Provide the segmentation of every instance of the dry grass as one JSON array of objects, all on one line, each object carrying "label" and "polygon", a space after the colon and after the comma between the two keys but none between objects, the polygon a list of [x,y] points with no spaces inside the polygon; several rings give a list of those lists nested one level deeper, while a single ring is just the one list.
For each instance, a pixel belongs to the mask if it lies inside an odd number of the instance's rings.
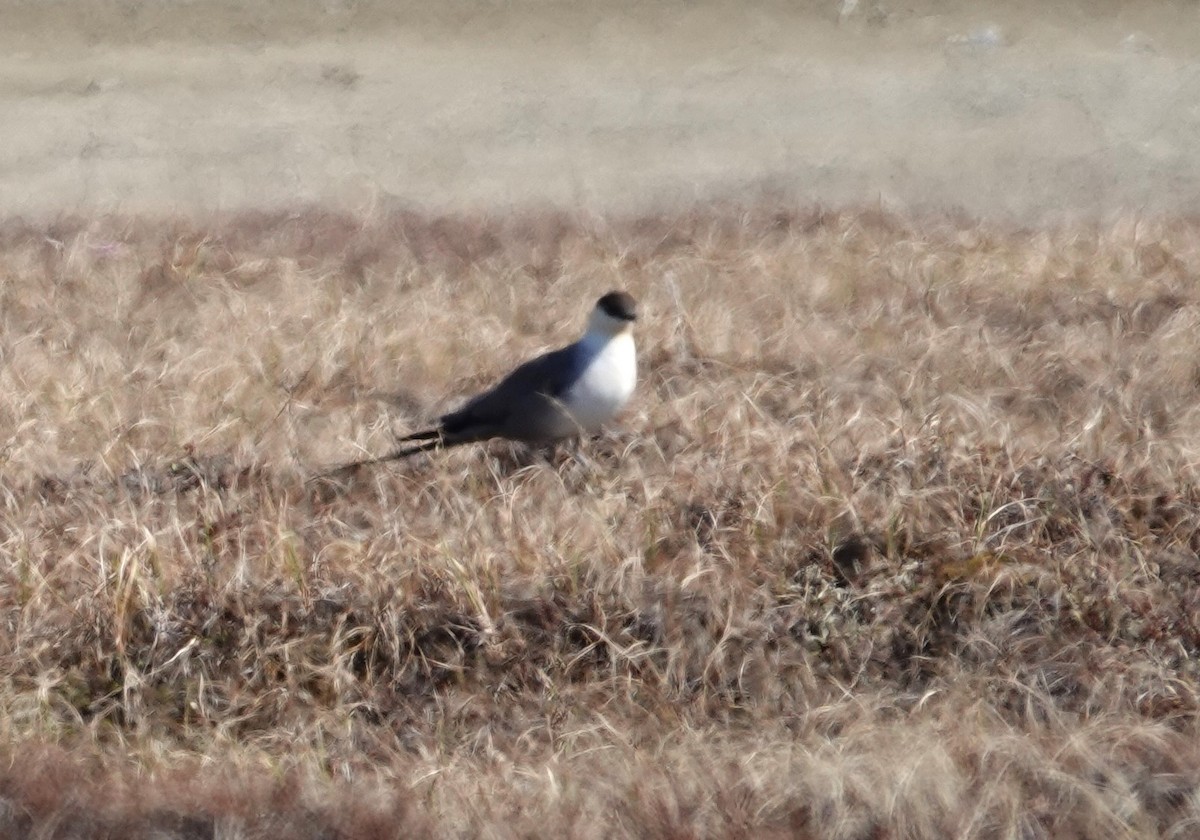
[{"label": "dry grass", "polygon": [[[612,221],[539,214],[500,219],[428,219],[394,210],[359,220],[318,212],[201,223],[109,218],[0,226],[0,612],[1,831],[9,836],[283,837],[544,836],[887,838],[1188,837],[1200,828],[1200,488],[1200,224],[1131,221],[1100,229],[1004,231],[949,221],[720,207],[683,217]],[[318,468],[374,452],[530,353],[572,338],[596,294],[620,286],[642,299],[640,392],[617,433],[588,445],[593,468],[495,444],[363,472],[339,487],[305,481]]]}]

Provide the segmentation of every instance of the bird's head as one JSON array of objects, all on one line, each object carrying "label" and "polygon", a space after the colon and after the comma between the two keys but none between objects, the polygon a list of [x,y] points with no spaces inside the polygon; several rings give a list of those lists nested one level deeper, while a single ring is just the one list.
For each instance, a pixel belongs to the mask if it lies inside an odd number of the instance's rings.
[{"label": "bird's head", "polygon": [[613,291],[599,298],[589,318],[588,332],[612,336],[632,330],[633,323],[637,318],[637,304],[632,296],[625,292]]}]

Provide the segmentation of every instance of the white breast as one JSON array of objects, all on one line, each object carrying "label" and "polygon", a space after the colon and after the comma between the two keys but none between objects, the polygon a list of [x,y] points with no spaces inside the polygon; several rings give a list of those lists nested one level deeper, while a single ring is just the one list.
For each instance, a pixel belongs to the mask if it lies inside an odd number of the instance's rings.
[{"label": "white breast", "polygon": [[631,334],[626,332],[612,336],[585,336],[581,343],[586,359],[581,375],[564,396],[564,403],[580,427],[590,433],[595,433],[627,403],[635,388],[637,375],[635,344]]}]

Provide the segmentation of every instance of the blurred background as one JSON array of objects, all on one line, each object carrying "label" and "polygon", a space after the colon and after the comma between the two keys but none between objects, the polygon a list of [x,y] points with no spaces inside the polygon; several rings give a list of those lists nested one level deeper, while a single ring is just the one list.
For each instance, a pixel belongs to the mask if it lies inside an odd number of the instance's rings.
[{"label": "blurred background", "polygon": [[930,0],[822,0],[818,2],[470,2],[139,0],[0,0],[0,213],[45,216],[77,211],[192,212],[326,203],[359,213],[384,200],[440,212],[552,205],[578,209],[651,211],[713,198],[763,194],[834,206],[874,204],[901,211],[961,209],[973,216],[1025,223],[1126,212],[1188,212],[1200,197],[1200,9],[1196,2],[934,2]]}]

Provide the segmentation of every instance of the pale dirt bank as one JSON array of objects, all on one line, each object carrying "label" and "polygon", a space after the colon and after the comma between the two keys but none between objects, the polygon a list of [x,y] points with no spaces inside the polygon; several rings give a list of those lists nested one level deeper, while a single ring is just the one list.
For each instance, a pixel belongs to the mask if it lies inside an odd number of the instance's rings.
[{"label": "pale dirt bank", "polygon": [[301,4],[30,2],[0,0],[0,214],[87,211],[227,210],[327,201],[361,212],[382,198],[440,210],[548,203],[575,208],[642,211],[710,197],[771,191],[795,200],[838,205],[879,202],[901,209],[959,208],[986,217],[1029,222],[1064,216],[1194,212],[1200,204],[1200,12],[1197,3],[1063,3],[1048,12],[1031,3],[705,3],[607,4],[604,11],[571,3],[441,4],[432,12],[416,5],[348,0]]}]

